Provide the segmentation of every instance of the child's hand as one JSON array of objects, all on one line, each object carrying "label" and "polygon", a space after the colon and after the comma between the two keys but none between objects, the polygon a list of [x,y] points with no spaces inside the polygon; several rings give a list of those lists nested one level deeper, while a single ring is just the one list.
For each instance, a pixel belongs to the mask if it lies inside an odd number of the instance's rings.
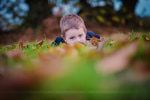
[{"label": "child's hand", "polygon": [[90,40],[90,42],[93,44],[91,45],[98,46],[98,44],[100,41],[101,40],[94,37],[93,36]]},{"label": "child's hand", "polygon": [[105,41],[105,39],[103,38],[101,38],[99,44],[98,42],[97,51],[99,51],[103,48]]}]

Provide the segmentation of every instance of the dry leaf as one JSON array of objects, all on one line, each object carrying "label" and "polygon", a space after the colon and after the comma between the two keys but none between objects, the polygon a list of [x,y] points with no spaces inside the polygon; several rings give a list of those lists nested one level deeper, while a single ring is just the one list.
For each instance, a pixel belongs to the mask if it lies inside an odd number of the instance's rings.
[{"label": "dry leaf", "polygon": [[79,43],[75,43],[74,46],[77,50],[81,49],[84,45],[85,44]]},{"label": "dry leaf", "polygon": [[138,47],[138,42],[136,41],[124,47],[112,54],[106,57],[100,61],[98,62],[97,67],[96,67],[99,73],[103,73],[108,74],[114,73],[122,70],[126,67],[129,62],[130,59],[129,59],[132,54],[133,54],[137,51]]},{"label": "dry leaf", "polygon": [[42,46],[44,42],[43,40],[40,41],[36,44]]},{"label": "dry leaf", "polygon": [[146,36],[144,36],[144,40],[147,41],[150,39]]},{"label": "dry leaf", "polygon": [[45,77],[46,77],[50,75],[55,75],[53,76],[57,75],[56,76],[62,71],[62,64],[61,66],[62,63],[62,59],[61,61],[60,57],[53,55],[49,53],[39,53],[39,60],[40,60],[38,73],[42,76]]},{"label": "dry leaf", "polygon": [[23,42],[19,42],[19,48],[23,49],[24,45],[23,47]]},{"label": "dry leaf", "polygon": [[93,44],[91,45],[98,46],[98,42],[100,42],[100,39],[93,37],[90,39],[90,42]]},{"label": "dry leaf", "polygon": [[6,52],[6,56],[8,56],[10,58],[16,59],[20,59],[24,58],[24,56],[22,52],[22,50],[15,50],[14,48],[14,50]]}]

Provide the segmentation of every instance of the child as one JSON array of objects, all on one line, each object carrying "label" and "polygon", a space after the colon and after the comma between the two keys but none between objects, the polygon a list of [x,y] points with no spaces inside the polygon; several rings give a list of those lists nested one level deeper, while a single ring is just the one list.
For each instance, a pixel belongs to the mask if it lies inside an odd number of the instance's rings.
[{"label": "child", "polygon": [[99,40],[100,40],[100,36],[90,31],[87,31],[87,30],[84,23],[83,19],[77,15],[73,14],[70,14],[63,16],[60,21],[60,26],[62,35],[56,38],[54,42],[52,42],[53,47],[54,46],[58,46],[61,43],[74,44],[78,42],[85,44],[87,43],[87,41],[94,37]]}]

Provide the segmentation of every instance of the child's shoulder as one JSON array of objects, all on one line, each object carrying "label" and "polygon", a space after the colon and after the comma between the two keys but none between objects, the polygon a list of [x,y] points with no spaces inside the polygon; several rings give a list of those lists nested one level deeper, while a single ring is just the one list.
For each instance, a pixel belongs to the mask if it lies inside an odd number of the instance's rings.
[{"label": "child's shoulder", "polygon": [[51,45],[53,46],[57,46],[61,43],[65,43],[64,39],[60,36],[56,37],[56,38],[52,43]]},{"label": "child's shoulder", "polygon": [[100,35],[96,34],[95,33],[91,31],[87,31],[87,33],[85,34],[87,34],[86,38],[89,39],[93,37],[95,37],[99,39],[100,39]]}]

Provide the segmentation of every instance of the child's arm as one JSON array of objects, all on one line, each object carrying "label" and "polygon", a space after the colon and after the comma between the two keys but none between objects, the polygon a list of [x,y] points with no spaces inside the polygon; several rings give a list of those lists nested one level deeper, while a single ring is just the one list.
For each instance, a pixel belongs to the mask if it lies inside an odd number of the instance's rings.
[{"label": "child's arm", "polygon": [[105,39],[103,38],[97,39],[99,38],[92,37],[90,40],[90,41],[92,45],[97,47],[97,51],[100,51],[102,49],[105,42]]},{"label": "child's arm", "polygon": [[100,38],[100,35],[94,33],[90,31],[87,31],[87,37],[86,37],[88,41],[89,39],[92,44],[93,45],[97,47],[97,51],[100,51],[102,49],[105,42],[104,38]]},{"label": "child's arm", "polygon": [[57,46],[61,43],[65,43],[65,42],[61,36],[57,37],[51,44],[51,46],[57,47],[55,46]]},{"label": "child's arm", "polygon": [[100,39],[100,35],[96,34],[95,33],[91,31],[87,31],[86,38],[88,40],[90,40],[90,38],[94,37],[98,39]]},{"label": "child's arm", "polygon": [[103,48],[105,41],[105,39],[103,38],[101,38],[99,44],[98,42],[97,51],[99,51]]}]

